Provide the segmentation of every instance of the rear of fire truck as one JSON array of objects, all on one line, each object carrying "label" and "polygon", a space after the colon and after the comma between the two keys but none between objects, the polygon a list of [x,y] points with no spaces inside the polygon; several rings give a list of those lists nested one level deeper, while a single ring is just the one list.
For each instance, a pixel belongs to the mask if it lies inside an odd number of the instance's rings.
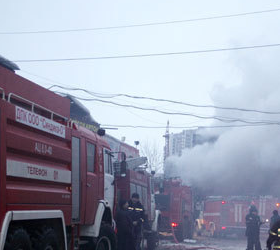
[{"label": "rear of fire truck", "polygon": [[91,249],[115,249],[115,239],[112,212],[108,203],[104,198],[104,167],[106,159],[106,152],[110,151],[108,144],[96,134],[88,130],[77,126],[69,120],[70,114],[70,101],[66,98],[57,95],[15,74],[18,66],[0,57],[0,162],[0,250],[29,249],[43,250],[50,249],[58,250],[65,249],[86,249],[87,245]]},{"label": "rear of fire truck", "polygon": [[173,234],[178,242],[182,241],[186,238],[192,238],[193,230],[193,208],[192,195],[191,188],[187,186],[183,185],[181,180],[176,178],[177,179],[157,179],[157,185],[156,204],[157,208],[161,211],[161,215],[160,234],[164,236],[169,236]]}]

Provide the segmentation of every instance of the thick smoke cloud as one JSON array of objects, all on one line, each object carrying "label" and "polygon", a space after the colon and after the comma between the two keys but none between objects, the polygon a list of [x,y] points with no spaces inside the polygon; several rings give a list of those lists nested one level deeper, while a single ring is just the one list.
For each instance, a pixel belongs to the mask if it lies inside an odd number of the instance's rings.
[{"label": "thick smoke cloud", "polygon": [[[248,195],[271,194],[280,196],[280,125],[273,126],[266,126],[222,129],[218,131],[209,130],[203,131],[204,135],[216,133],[219,138],[213,143],[206,143],[184,151],[181,157],[172,157],[168,158],[165,171],[167,176],[181,176],[187,184],[191,184],[205,191],[209,194],[215,194],[224,195],[228,194],[237,195]],[[228,106],[274,111],[280,111],[280,65],[278,60],[280,53],[262,55],[251,57],[238,57],[235,61],[241,76],[241,80],[239,84],[228,87],[222,87],[226,85],[217,85],[213,90],[211,96],[215,105]],[[237,117],[248,120],[269,120],[280,121],[280,115],[267,115],[255,113],[239,112],[235,111],[231,112],[218,110],[215,115]],[[213,125],[218,124],[216,121]]]}]

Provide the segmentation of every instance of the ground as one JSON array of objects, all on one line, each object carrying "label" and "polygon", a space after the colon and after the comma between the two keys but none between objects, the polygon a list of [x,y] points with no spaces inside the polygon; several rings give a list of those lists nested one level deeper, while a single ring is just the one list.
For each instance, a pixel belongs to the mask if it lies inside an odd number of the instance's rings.
[{"label": "ground", "polygon": [[[200,237],[193,240],[187,240],[182,244],[176,244],[171,240],[161,240],[160,244],[157,250],[171,250],[175,249],[186,250],[192,249],[193,250],[205,249],[214,250],[246,250],[246,238],[242,238],[242,239],[234,237],[226,238],[216,238],[204,237]],[[261,237],[261,241],[262,249],[265,249],[266,243],[265,245],[267,235],[262,235]]]}]

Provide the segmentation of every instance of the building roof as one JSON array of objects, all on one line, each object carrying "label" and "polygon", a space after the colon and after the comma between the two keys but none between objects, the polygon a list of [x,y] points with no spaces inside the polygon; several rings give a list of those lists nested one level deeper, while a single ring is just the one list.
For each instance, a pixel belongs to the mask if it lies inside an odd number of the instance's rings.
[{"label": "building roof", "polygon": [[19,70],[20,70],[20,69],[16,64],[12,62],[0,55],[0,65],[12,71]]}]

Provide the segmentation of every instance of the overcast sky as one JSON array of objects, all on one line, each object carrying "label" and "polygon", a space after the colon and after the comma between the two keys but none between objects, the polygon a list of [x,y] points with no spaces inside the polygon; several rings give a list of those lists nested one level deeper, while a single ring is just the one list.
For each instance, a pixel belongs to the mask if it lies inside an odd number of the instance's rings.
[{"label": "overcast sky", "polygon": [[[157,57],[80,61],[21,63],[17,63],[22,70],[17,73],[47,88],[54,83],[30,74],[30,73],[56,81],[65,86],[80,87],[99,93],[125,93],[135,95],[169,99],[197,104],[213,104],[213,92],[217,85],[228,88],[242,83],[244,73],[239,67],[243,62],[239,58],[246,58],[246,63],[253,62],[255,57],[270,56],[265,60],[273,65],[279,65],[279,57],[280,47],[253,50],[180,55]],[[0,54],[10,60],[33,59],[46,59],[124,55],[175,52],[280,43],[280,11],[267,13],[220,19],[155,26],[81,32],[9,35],[0,35]],[[0,32],[75,29],[114,26],[189,19],[234,14],[280,8],[279,1],[265,0],[140,0],[96,0],[88,1],[58,0],[38,1],[26,0],[16,1],[0,1]],[[172,126],[210,125],[212,121],[196,119],[190,117],[170,116],[93,102],[84,103],[90,110],[94,118],[101,124],[114,124],[160,126],[165,126],[168,118]],[[118,138],[125,136],[129,144],[138,139],[140,142],[156,140],[162,147],[165,129],[127,129],[107,132]],[[212,109],[192,109],[185,107],[159,103],[118,98],[112,100],[128,104],[136,104],[145,107],[151,107],[207,115],[213,115]],[[82,97],[90,97],[84,93],[70,92]],[[230,105],[239,106],[238,100],[231,100]],[[247,108],[254,108],[254,104],[247,103]],[[172,128],[171,132],[180,132]],[[224,106],[229,103],[219,103]]]}]

